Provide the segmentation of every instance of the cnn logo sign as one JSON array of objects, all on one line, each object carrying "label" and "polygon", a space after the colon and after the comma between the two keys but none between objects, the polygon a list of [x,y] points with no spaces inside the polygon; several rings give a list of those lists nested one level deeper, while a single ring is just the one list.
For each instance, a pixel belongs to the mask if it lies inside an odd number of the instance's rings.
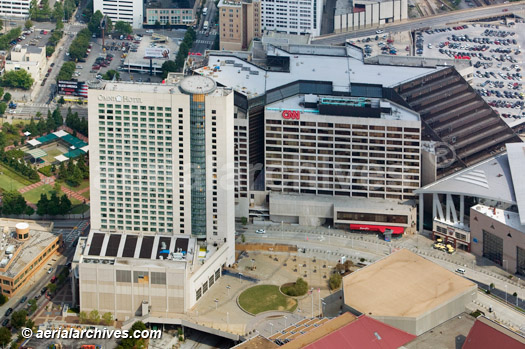
[{"label": "cnn logo sign", "polygon": [[300,111],[298,111],[286,110],[282,112],[282,118],[285,119],[292,119],[299,120],[300,118]]}]

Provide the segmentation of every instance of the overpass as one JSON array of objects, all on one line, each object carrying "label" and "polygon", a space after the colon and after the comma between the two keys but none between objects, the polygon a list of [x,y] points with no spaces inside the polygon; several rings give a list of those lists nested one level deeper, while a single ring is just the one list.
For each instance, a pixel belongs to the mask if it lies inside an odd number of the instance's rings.
[{"label": "overpass", "polygon": [[421,28],[444,26],[453,23],[463,22],[473,20],[493,17],[501,15],[508,15],[516,12],[525,10],[525,1],[511,3],[494,5],[484,7],[462,10],[421,18],[417,18],[395,23],[389,24],[383,27],[371,27],[351,32],[323,35],[312,39],[311,44],[316,45],[343,45],[349,39],[366,36],[375,35],[377,29],[381,28],[385,33],[394,32],[412,31]]}]

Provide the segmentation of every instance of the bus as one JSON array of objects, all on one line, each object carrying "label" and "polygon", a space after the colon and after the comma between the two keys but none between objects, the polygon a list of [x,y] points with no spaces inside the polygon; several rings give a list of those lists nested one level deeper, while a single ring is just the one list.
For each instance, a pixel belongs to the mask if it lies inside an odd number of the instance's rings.
[{"label": "bus", "polygon": [[203,25],[203,30],[208,30],[209,24],[208,20],[207,22],[206,20]]}]

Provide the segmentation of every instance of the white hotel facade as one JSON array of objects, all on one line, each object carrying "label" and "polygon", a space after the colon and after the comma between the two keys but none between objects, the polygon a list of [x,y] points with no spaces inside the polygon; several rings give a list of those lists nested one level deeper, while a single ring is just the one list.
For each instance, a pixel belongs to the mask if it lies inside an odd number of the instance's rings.
[{"label": "white hotel facade", "polygon": [[323,6],[324,0],[261,0],[261,26],[263,30],[274,30],[279,32],[283,32],[291,34],[302,34],[307,33],[313,36],[319,36],[321,28]]},{"label": "white hotel facade", "polygon": [[118,21],[123,21],[130,24],[135,29],[142,28],[144,20],[144,2],[141,0],[93,0],[93,9],[95,13],[98,9],[99,10],[106,15],[115,23]]}]

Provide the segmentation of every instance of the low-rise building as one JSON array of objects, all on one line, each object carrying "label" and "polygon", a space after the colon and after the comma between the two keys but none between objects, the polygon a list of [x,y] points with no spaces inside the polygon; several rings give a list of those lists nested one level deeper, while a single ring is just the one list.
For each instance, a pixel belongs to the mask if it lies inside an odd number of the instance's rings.
[{"label": "low-rise building", "polygon": [[15,70],[26,70],[32,77],[36,81],[41,79],[45,73],[46,65],[46,59],[45,48],[41,47],[16,45],[11,52],[10,59],[5,62],[5,71],[7,72]]},{"label": "low-rise building", "polygon": [[166,25],[185,25],[190,26],[196,24],[196,16],[200,2],[193,0],[180,0],[176,1],[168,0],[150,0],[145,2],[146,20],[146,25],[153,25],[157,24]]},{"label": "low-rise building", "polygon": [[377,26],[381,26],[386,24],[408,19],[408,0],[394,0],[390,1],[382,0],[338,0],[336,4],[336,8],[334,12],[334,32],[338,33],[343,32],[350,31]]},{"label": "low-rise building", "polygon": [[29,10],[31,6],[31,0],[2,0],[2,6],[0,6],[0,16],[3,18],[22,18],[24,19],[29,17]]},{"label": "low-rise building", "polygon": [[466,310],[466,305],[476,298],[477,285],[470,281],[449,271],[438,265],[405,249],[396,252],[343,278],[343,290],[345,306],[356,315],[365,314],[375,319],[417,336],[460,314]]},{"label": "low-rise building", "polygon": [[74,302],[79,304],[81,310],[88,312],[95,309],[102,313],[107,312],[114,314],[115,319],[124,320],[138,316],[150,316],[162,318],[169,318],[186,312],[207,292],[222,275],[222,267],[231,265],[232,247],[226,243],[221,246],[215,244],[197,243],[197,239],[189,235],[174,235],[146,233],[140,234],[100,232],[92,230],[87,237],[80,239],[73,261],[73,286]]},{"label": "low-rise building", "polygon": [[0,265],[1,293],[9,297],[15,295],[40,269],[46,265],[48,261],[58,250],[62,244],[62,235],[57,235],[52,233],[53,223],[49,222],[28,222],[10,219],[0,219],[0,226],[3,232],[0,236]]}]

